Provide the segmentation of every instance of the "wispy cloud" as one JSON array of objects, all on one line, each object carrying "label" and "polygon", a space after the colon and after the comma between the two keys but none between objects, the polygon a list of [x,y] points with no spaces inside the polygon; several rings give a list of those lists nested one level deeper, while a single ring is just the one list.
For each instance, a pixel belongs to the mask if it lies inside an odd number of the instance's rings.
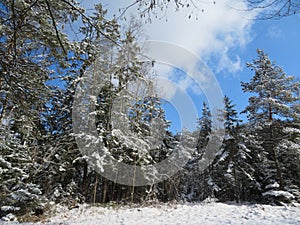
[{"label": "wispy cloud", "polygon": [[267,37],[274,39],[279,39],[284,37],[283,31],[279,28],[275,26],[271,26],[268,30],[267,33]]}]

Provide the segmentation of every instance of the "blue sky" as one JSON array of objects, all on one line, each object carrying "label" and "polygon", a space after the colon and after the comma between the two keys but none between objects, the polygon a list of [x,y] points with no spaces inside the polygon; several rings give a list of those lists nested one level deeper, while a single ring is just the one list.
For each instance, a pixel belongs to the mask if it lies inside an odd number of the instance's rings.
[{"label": "blue sky", "polygon": [[[300,78],[300,16],[296,15],[276,20],[255,20],[259,12],[251,11],[244,11],[232,9],[237,8],[241,9],[246,7],[240,0],[219,0],[216,5],[210,4],[204,5],[205,12],[198,14],[198,20],[193,17],[189,19],[190,9],[177,11],[171,7],[165,16],[158,14],[158,19],[153,18],[152,23],[148,23],[143,26],[143,32],[146,37],[151,40],[167,41],[178,45],[198,55],[209,67],[215,75],[219,83],[223,93],[229,96],[237,106],[236,109],[240,112],[246,106],[249,95],[242,92],[240,85],[240,81],[247,81],[254,75],[245,65],[246,62],[250,62],[256,58],[256,48],[263,49],[271,59],[281,66],[288,75],[293,75]],[[186,93],[190,95],[199,111],[201,111],[202,101],[206,100],[204,95],[193,91],[193,84],[178,78],[178,82],[185,83]],[[110,15],[118,15],[119,9],[131,3],[133,1],[126,0],[122,1],[116,0],[104,0],[100,2],[109,9]],[[167,107],[167,118],[171,119],[178,118],[178,113],[174,113],[174,107]],[[136,9],[132,8],[125,15],[128,21],[130,17],[139,18]],[[161,72],[174,81],[174,75],[169,71],[174,71],[174,67],[167,70],[162,69]],[[100,3],[96,0],[82,2],[85,7],[90,8],[95,3]],[[179,121],[173,121],[174,125],[171,130],[179,130]],[[241,115],[241,119],[246,120],[245,115]],[[126,22],[119,22],[126,24]]]},{"label": "blue sky", "polygon": [[[243,66],[242,70],[232,75],[227,75],[225,71],[216,74],[218,80],[222,87],[223,92],[232,98],[237,105],[237,108],[240,112],[247,104],[247,97],[248,95],[243,93],[239,85],[240,81],[248,81],[253,75],[249,68],[246,68],[245,63],[250,62],[257,57],[256,52],[256,48],[262,49],[267,53],[272,61],[274,61],[283,68],[287,75],[292,75],[296,77],[296,79],[300,79],[300,29],[298,28],[300,23],[300,16],[295,16],[287,17],[280,20],[255,21],[255,23],[252,28],[252,34],[253,40],[248,43],[244,48],[239,50],[239,55],[241,59]],[[246,118],[242,115],[243,119]]]},{"label": "blue sky", "polygon": [[[300,16],[296,15],[294,16],[286,17],[279,20],[256,20],[252,26],[250,34],[252,39],[244,46],[235,50],[234,53],[238,55],[241,61],[241,67],[239,71],[232,73],[227,70],[217,71],[218,69],[214,67],[214,61],[207,61],[214,73],[222,89],[223,93],[229,96],[237,106],[236,108],[240,113],[247,105],[247,100],[250,95],[242,92],[240,84],[241,81],[248,81],[253,76],[253,72],[248,68],[246,68],[245,63],[250,62],[257,57],[256,49],[262,49],[269,55],[270,59],[283,68],[287,75],[291,75],[296,77],[296,79],[300,79],[300,31],[299,27],[300,21]],[[245,121],[247,120],[245,114],[241,114],[240,117]],[[170,115],[171,119],[172,115]]]}]

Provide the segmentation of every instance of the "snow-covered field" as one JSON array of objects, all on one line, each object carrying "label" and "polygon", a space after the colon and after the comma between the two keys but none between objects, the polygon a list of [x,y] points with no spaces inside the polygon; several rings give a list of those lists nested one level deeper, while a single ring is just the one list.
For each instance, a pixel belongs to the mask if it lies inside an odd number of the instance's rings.
[{"label": "snow-covered field", "polygon": [[116,208],[100,207],[90,207],[83,205],[78,208],[71,210],[63,210],[63,208],[59,209],[60,213],[50,219],[50,221],[46,224],[73,224],[88,225],[92,224],[119,225],[139,225],[143,224],[156,225],[178,225],[221,224],[268,224],[272,225],[279,224],[300,224],[300,207],[291,207],[263,205],[241,205],[217,203],[208,203],[204,204],[174,204],[168,205],[156,204],[155,206],[141,207],[135,207],[131,208],[127,207]]},{"label": "snow-covered field", "polygon": [[112,225],[115,224],[122,225],[147,224],[151,225],[162,224],[178,225],[193,224],[256,224],[300,224],[300,208],[282,207],[278,207],[263,205],[234,205],[218,203],[212,203],[208,204],[180,205],[156,205],[155,207],[135,208],[126,208],[113,210],[105,208],[98,208],[94,207],[89,209],[81,208],[64,213],[52,218],[52,222],[64,222],[68,224],[108,224]]}]

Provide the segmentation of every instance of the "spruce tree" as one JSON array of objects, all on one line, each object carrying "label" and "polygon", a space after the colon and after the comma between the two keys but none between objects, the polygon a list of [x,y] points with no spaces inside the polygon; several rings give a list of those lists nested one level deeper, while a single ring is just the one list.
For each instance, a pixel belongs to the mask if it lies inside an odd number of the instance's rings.
[{"label": "spruce tree", "polygon": [[197,143],[197,150],[196,154],[200,159],[203,154],[203,151],[205,151],[204,147],[205,148],[209,140],[209,135],[211,134],[212,128],[212,118],[210,110],[206,103],[207,102],[203,102],[202,113],[201,117],[198,119],[198,123],[199,135]]},{"label": "spruce tree", "polygon": [[224,109],[220,109],[220,117],[221,121],[224,121],[225,135],[222,146],[214,162],[215,166],[215,170],[213,175],[213,179],[218,186],[220,187],[218,191],[217,197],[223,200],[235,200],[239,203],[240,197],[239,179],[238,170],[238,164],[239,158],[238,154],[239,150],[238,144],[239,144],[238,130],[238,126],[241,121],[238,117],[238,113],[235,109],[235,106],[227,95],[224,98]]}]

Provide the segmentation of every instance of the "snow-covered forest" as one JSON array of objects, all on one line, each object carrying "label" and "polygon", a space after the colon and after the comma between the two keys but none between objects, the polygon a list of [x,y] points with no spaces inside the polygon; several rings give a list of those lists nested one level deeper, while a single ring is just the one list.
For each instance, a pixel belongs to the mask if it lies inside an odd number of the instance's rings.
[{"label": "snow-covered forest", "polygon": [[[192,131],[184,130],[178,134],[167,130],[172,122],[167,120],[162,102],[155,93],[155,77],[153,73],[154,60],[142,61],[138,56],[142,47],[138,45],[140,41],[140,23],[132,19],[126,28],[122,27],[116,19],[108,19],[106,9],[100,4],[95,6],[93,13],[88,13],[74,0],[0,0],[0,160],[0,218],[16,218],[20,221],[36,221],[44,218],[55,204],[70,209],[81,207],[81,204],[118,205],[185,202],[199,203],[208,199],[223,203],[227,202],[280,205],[300,205],[300,83],[293,77],[288,75],[262,50],[257,50],[257,57],[247,64],[249,68],[249,79],[241,83],[241,88],[249,98],[247,107],[241,112],[237,112],[235,103],[228,96],[224,95],[224,107],[219,109],[218,117],[224,126],[224,135],[221,147],[217,149],[213,159],[206,169],[200,168],[198,163],[202,160],[214,129],[212,114],[207,102],[200,102],[202,111],[197,122],[197,129]],[[101,175],[93,164],[95,159],[83,154],[75,140],[80,134],[74,131],[74,112],[73,106],[76,90],[86,91],[88,87],[79,85],[87,71],[92,68],[96,69],[93,79],[101,80],[104,84],[95,97],[94,113],[95,119],[94,127],[101,141],[105,154],[117,161],[143,168],[161,162],[178,150],[188,158],[187,163],[175,174],[160,182],[151,183],[152,177],[145,172],[143,179],[148,180],[148,185],[141,186],[120,184]],[[137,1],[141,6],[139,14],[147,20],[152,16],[151,11],[161,7],[153,1]],[[124,113],[113,105],[114,101],[121,98],[125,101],[134,103],[132,107]],[[129,85],[131,81],[139,82],[150,91],[143,95],[134,95],[138,90]],[[71,38],[65,25],[72,25],[77,38]],[[149,140],[150,133],[159,133],[159,138]],[[246,114],[249,120],[243,122],[240,118],[240,113]],[[126,129],[115,128],[122,122]],[[134,139],[123,130],[134,133]],[[117,111],[120,115],[111,114]]]}]

